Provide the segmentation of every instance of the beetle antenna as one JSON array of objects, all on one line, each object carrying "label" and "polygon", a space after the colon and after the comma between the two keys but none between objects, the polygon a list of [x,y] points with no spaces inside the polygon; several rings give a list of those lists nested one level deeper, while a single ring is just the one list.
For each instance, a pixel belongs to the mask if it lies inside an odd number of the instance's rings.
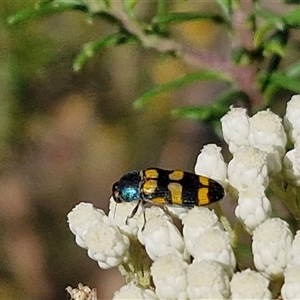
[{"label": "beetle antenna", "polygon": [[142,206],[143,211],[144,223],[141,229],[141,231],[144,231],[146,222],[145,208],[146,207]]},{"label": "beetle antenna", "polygon": [[132,211],[130,215],[130,217],[129,215],[126,219],[126,225],[128,224],[128,220],[134,217],[137,212],[139,205],[143,205],[140,203],[143,203],[143,201],[144,200],[140,199],[137,204]]}]

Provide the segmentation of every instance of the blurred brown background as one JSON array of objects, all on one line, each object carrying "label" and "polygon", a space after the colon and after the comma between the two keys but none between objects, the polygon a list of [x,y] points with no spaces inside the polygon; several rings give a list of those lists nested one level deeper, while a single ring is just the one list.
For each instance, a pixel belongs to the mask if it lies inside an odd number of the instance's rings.
[{"label": "blurred brown background", "polygon": [[[107,211],[112,184],[124,173],[130,170],[154,166],[172,169],[176,168],[192,171],[197,155],[204,144],[211,142],[220,143],[209,126],[186,120],[174,120],[168,115],[171,108],[182,105],[207,103],[223,89],[223,85],[208,82],[196,84],[172,93],[165,93],[144,109],[136,111],[131,106],[132,101],[155,85],[168,81],[193,70],[193,67],[136,46],[123,46],[108,49],[94,56],[80,72],[73,73],[72,62],[85,42],[96,40],[116,29],[99,19],[90,24],[83,14],[77,12],[58,14],[51,17],[28,22],[14,27],[7,27],[6,18],[22,8],[34,6],[34,1],[15,1],[3,0],[0,5],[1,20],[0,35],[0,156],[1,162],[0,191],[0,300],[16,299],[29,300],[69,299],[64,289],[69,285],[76,286],[80,282],[98,288],[99,299],[109,299],[124,282],[117,270],[102,271],[95,262],[88,258],[85,250],[77,246],[66,222],[66,214],[80,201],[92,202],[96,206]],[[226,33],[219,27],[207,21],[187,23],[173,28],[174,36],[198,47],[211,49],[222,54],[227,53],[228,41]],[[182,5],[179,9],[200,9],[203,4],[206,10],[215,9],[211,2],[197,1]],[[141,17],[147,17],[155,7],[155,1],[143,1],[139,8]]]}]

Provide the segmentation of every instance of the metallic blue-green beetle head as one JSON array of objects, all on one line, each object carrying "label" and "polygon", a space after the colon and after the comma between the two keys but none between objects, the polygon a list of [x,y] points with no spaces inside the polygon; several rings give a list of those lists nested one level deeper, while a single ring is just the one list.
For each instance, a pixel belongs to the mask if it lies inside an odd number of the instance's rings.
[{"label": "metallic blue-green beetle head", "polygon": [[121,177],[119,181],[113,184],[112,191],[114,200],[118,203],[125,202],[130,202],[141,199],[140,198],[140,179],[141,181],[140,172],[138,171],[133,171],[129,173],[128,173]]}]

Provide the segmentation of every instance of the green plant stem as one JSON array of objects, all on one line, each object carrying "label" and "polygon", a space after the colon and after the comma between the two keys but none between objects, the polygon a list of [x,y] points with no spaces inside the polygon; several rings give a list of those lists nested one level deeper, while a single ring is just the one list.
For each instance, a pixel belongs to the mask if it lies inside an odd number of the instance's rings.
[{"label": "green plant stem", "polygon": [[294,216],[297,220],[300,220],[300,209],[297,203],[297,191],[298,193],[297,187],[290,185],[288,185],[286,189],[283,188],[281,180],[273,180],[269,185],[271,189],[276,195],[280,197],[287,208]]},{"label": "green plant stem", "polygon": [[263,103],[263,98],[260,92],[256,88],[256,83],[257,67],[251,64],[245,66],[239,65],[233,65],[230,58],[223,58],[213,53],[196,49],[186,45],[180,44],[170,39],[151,34],[146,34],[141,25],[138,21],[130,19],[118,1],[115,1],[107,12],[115,18],[119,20],[125,30],[137,37],[145,48],[151,48],[163,53],[169,52],[174,53],[182,57],[185,61],[194,66],[198,66],[202,69],[212,70],[224,73],[234,79],[238,88],[248,96],[252,104],[258,104]]},{"label": "green plant stem", "polygon": [[218,216],[225,230],[226,231],[228,232],[230,239],[231,244],[234,249],[236,247],[238,238],[234,229],[233,230],[228,220],[224,214],[223,210],[220,204],[218,203],[216,203],[215,208],[216,213]]},{"label": "green plant stem", "polygon": [[125,277],[126,281],[129,282],[135,280],[137,284],[143,288],[150,288],[150,266],[148,257],[145,250],[138,240],[131,238],[130,241],[130,247],[129,251],[130,255],[129,261],[119,266],[119,270],[121,274]]}]

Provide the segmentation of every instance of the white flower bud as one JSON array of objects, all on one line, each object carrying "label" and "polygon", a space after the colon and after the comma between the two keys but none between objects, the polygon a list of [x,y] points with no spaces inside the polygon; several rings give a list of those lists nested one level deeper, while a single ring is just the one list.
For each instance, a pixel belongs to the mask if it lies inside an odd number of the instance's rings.
[{"label": "white flower bud", "polygon": [[76,237],[76,243],[81,247],[86,248],[86,243],[85,245],[84,238],[86,233],[88,229],[100,223],[105,222],[109,224],[110,222],[108,218],[102,210],[94,208],[91,203],[87,203],[81,202],[73,208],[71,212],[69,212],[67,216],[69,227],[72,232]]},{"label": "white flower bud", "polygon": [[180,256],[173,254],[162,256],[155,261],[154,261],[151,267],[151,273],[155,287],[156,295],[161,299],[177,300],[178,299],[187,299],[186,291],[187,285],[187,269],[188,265]]},{"label": "white flower bud", "polygon": [[69,294],[71,298],[71,300],[97,300],[97,291],[94,287],[92,290],[89,286],[85,286],[81,283],[79,283],[78,286],[78,288],[73,288],[70,286],[67,287],[66,290]]},{"label": "white flower bud", "polygon": [[[145,226],[143,230],[139,230],[138,234],[138,238],[140,242],[144,245],[147,253],[151,259],[155,261],[158,257],[169,254],[174,253],[180,256],[185,260],[189,260],[189,256],[184,243],[183,238],[177,228],[172,222],[170,218],[166,217],[165,218],[165,214],[162,209],[153,206],[145,211],[146,215],[146,221]],[[154,215],[153,212],[158,212]],[[164,215],[161,215],[162,211]]]},{"label": "white flower bud", "polygon": [[221,148],[216,146],[215,144],[209,144],[204,146],[197,158],[197,161],[195,167],[195,174],[202,175],[208,177],[220,183],[224,188],[227,183],[227,166],[221,153]]},{"label": "white flower bud", "polygon": [[164,210],[158,206],[153,206],[149,208],[143,207],[145,213],[142,213],[139,217],[137,221],[138,228],[143,231],[145,227],[146,223],[152,219],[155,221],[153,221],[154,223],[157,218],[161,218],[172,223],[173,221],[171,216],[164,211],[166,210]]},{"label": "white flower bud", "polygon": [[253,299],[257,300],[264,299],[273,299],[270,291],[268,288],[269,280],[259,273],[249,269],[234,274],[232,278],[230,283],[231,293],[231,300],[248,299]]},{"label": "white flower bud", "polygon": [[292,267],[286,269],[284,273],[284,283],[281,290],[281,294],[284,300],[291,300],[300,299],[300,265]]},{"label": "white flower bud", "polygon": [[129,244],[130,246],[129,238],[125,235],[122,234],[116,226],[103,223],[100,223],[87,230],[85,237],[85,242],[88,249],[88,253],[89,257],[97,261],[99,266],[104,269],[106,269],[120,265],[124,260],[128,254]]},{"label": "white flower bud", "polygon": [[246,109],[242,108],[234,108],[231,106],[229,111],[226,115],[221,118],[222,128],[224,140],[226,141],[229,146],[229,150],[233,155],[240,146],[245,146],[249,145],[248,140],[249,131],[250,129],[249,118],[246,112]]},{"label": "white flower bud", "polygon": [[183,227],[183,235],[185,244],[187,249],[192,256],[194,256],[194,244],[195,240],[199,238],[204,232],[211,228],[216,229],[222,229],[223,227],[219,221],[217,215],[212,211],[207,208],[203,207],[195,207],[190,209],[186,216],[182,219]]},{"label": "white flower bud", "polygon": [[227,232],[221,230],[212,228],[207,230],[198,238],[194,242],[193,257],[194,255],[194,262],[207,261],[215,261],[219,263],[229,275],[232,275],[234,269],[236,265],[236,261],[234,253],[231,247],[230,240]]},{"label": "white flower bud", "polygon": [[269,200],[265,195],[263,186],[254,186],[240,191],[238,200],[238,204],[235,210],[235,215],[243,224],[248,233],[252,234],[253,230],[260,224],[270,217],[272,210],[271,204]]},{"label": "white flower bud", "polygon": [[282,121],[280,117],[269,110],[264,110],[266,111],[261,111],[257,112],[254,116],[250,118],[250,130],[248,140],[250,145],[261,150],[265,150],[261,148],[268,146],[274,147],[282,158],[285,152],[285,147],[287,139],[282,123]]},{"label": "white flower bud", "polygon": [[135,283],[130,282],[114,293],[113,300],[122,300],[126,299],[130,300],[134,299],[145,300],[158,300],[157,295],[156,297],[155,292],[149,289],[143,289],[133,284]]},{"label": "white flower bud", "polygon": [[279,218],[272,218],[267,220],[256,228],[253,233],[253,237],[252,250],[254,258],[254,264],[257,270],[265,274],[268,278],[273,279],[281,278],[286,267],[292,242],[292,234],[289,228],[287,223]]},{"label": "white flower bud", "polygon": [[296,234],[294,237],[292,244],[288,261],[288,265],[289,267],[296,266],[300,266],[300,230],[297,230]]},{"label": "white flower bud", "polygon": [[203,299],[202,300],[214,299],[212,300],[228,300],[229,298],[223,296],[221,292],[220,291],[208,290],[199,297],[197,297],[193,300]]},{"label": "white flower bud", "polygon": [[129,202],[116,203],[113,198],[112,196],[110,199],[109,211],[108,216],[113,224],[119,227],[120,228],[122,233],[124,233],[129,236],[137,236],[138,228],[138,220],[140,216],[142,213],[142,206],[140,205],[135,215],[131,218],[129,218],[129,217],[134,209],[138,203],[137,201]]},{"label": "white flower bud", "polygon": [[295,185],[299,186],[300,184],[300,148],[299,146],[287,152],[285,156],[283,161],[284,167],[284,171],[287,180]]},{"label": "white flower bud", "polygon": [[294,95],[288,103],[287,102],[286,114],[284,118],[284,125],[289,135],[290,139],[293,143],[295,143],[300,135],[300,95]]},{"label": "white flower bud", "polygon": [[194,262],[188,267],[187,276],[188,280],[187,293],[189,300],[206,299],[215,299],[208,296],[215,294],[221,294],[224,299],[229,299],[230,292],[229,291],[229,280],[228,276],[224,270],[217,262],[211,261],[203,261],[199,262]]},{"label": "white flower bud", "polygon": [[231,185],[239,191],[252,186],[258,186],[262,185],[267,188],[269,182],[267,166],[267,157],[266,153],[255,148],[248,146],[250,147],[240,147],[235,153],[232,160],[228,163],[228,176],[230,185]]}]

